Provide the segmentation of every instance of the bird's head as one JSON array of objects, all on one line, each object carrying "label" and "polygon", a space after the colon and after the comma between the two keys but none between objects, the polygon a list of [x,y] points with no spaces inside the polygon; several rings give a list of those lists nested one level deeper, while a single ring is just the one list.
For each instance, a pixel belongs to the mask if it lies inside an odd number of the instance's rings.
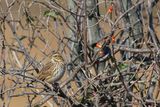
[{"label": "bird's head", "polygon": [[60,62],[64,62],[64,60],[62,56],[58,53],[54,53],[52,56],[51,60],[53,63]]}]

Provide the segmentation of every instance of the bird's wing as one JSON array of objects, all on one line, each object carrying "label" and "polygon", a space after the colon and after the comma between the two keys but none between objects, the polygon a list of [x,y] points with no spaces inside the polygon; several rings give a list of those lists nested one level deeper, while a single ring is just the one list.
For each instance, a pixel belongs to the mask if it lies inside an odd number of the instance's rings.
[{"label": "bird's wing", "polygon": [[45,80],[46,78],[47,77],[52,75],[51,69],[53,69],[50,67],[53,67],[53,63],[51,62],[47,63],[41,70],[40,73],[39,73],[37,78],[41,80]]}]

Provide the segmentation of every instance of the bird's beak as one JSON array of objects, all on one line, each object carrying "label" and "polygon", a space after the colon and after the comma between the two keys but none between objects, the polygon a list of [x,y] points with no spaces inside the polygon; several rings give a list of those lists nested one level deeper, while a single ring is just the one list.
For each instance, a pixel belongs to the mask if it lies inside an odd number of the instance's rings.
[{"label": "bird's beak", "polygon": [[51,51],[52,52],[47,55],[50,56],[51,56],[57,52],[53,51],[55,50]]}]

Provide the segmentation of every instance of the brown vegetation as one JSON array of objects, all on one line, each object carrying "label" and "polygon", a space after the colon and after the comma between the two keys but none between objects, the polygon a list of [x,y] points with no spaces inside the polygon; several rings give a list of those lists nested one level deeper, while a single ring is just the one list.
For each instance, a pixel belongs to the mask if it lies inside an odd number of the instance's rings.
[{"label": "brown vegetation", "polygon": [[[70,0],[66,1],[60,0],[1,0],[0,3],[0,107],[20,107],[18,106],[36,107],[44,106],[51,107],[56,106],[67,107],[106,107],[110,106],[114,107],[131,106],[156,106],[160,105],[160,79],[159,75],[160,69],[160,43],[159,39],[160,29],[159,23],[160,19],[159,4],[160,4],[159,0],[77,0],[74,1]],[[38,79],[35,75],[51,60],[50,57],[54,52],[59,52],[63,57],[65,61],[65,73],[63,77],[60,81],[52,83]]]}]

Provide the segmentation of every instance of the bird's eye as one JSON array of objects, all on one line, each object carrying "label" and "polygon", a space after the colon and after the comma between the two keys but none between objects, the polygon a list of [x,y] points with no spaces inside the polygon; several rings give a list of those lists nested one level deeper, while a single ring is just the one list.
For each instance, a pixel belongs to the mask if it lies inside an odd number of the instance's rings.
[{"label": "bird's eye", "polygon": [[63,60],[63,57],[59,54],[55,54],[54,56],[53,54],[53,59],[56,60]]}]

